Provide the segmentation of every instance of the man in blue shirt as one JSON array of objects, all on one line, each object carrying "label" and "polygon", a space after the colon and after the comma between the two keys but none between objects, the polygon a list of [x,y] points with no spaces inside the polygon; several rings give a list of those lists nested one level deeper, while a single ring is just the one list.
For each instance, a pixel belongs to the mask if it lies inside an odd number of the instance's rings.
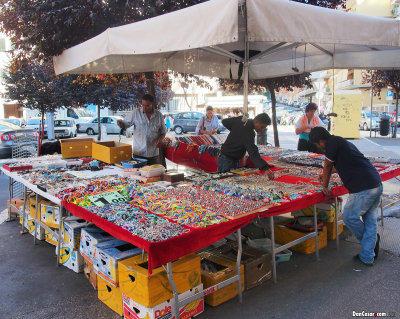
[{"label": "man in blue shirt", "polygon": [[377,258],[379,249],[379,234],[377,234],[377,209],[379,205],[383,189],[381,177],[375,168],[367,158],[351,143],[341,137],[332,135],[324,128],[320,127],[316,127],[311,130],[309,137],[310,141],[319,148],[325,151],[325,160],[322,178],[323,193],[328,196],[332,194],[328,187],[331,174],[334,166],[343,183],[350,193],[343,212],[343,219],[346,225],[355,235],[361,244],[361,252],[355,258],[368,266],[372,266],[375,258]]}]

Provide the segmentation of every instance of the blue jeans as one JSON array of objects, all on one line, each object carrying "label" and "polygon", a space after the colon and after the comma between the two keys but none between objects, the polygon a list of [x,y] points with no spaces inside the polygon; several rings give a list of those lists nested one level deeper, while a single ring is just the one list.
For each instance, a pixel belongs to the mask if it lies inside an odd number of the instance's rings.
[{"label": "blue jeans", "polygon": [[360,242],[362,249],[359,255],[360,260],[366,263],[373,263],[375,254],[374,255],[374,250],[377,238],[377,209],[380,203],[381,196],[383,191],[383,186],[381,185],[375,188],[366,190],[356,193],[351,193],[344,208],[343,219],[346,225],[352,232]]},{"label": "blue jeans", "polygon": [[218,157],[217,164],[218,162],[218,167],[217,172],[219,173],[228,172],[233,168],[238,168],[239,166],[239,160],[235,160],[228,157],[222,154],[221,153]]}]

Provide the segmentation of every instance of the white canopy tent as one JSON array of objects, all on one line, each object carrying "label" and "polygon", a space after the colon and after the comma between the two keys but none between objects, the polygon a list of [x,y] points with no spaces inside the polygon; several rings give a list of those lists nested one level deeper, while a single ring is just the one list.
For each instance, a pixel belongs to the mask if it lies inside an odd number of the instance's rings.
[{"label": "white canopy tent", "polygon": [[94,38],[64,51],[60,56],[54,57],[55,74],[67,73],[78,74],[126,73],[173,70],[178,72],[224,78],[238,78],[239,66],[244,66],[243,78],[245,82],[245,94],[247,94],[247,79],[258,79],[282,76],[333,68],[388,69],[400,69],[400,20],[371,17],[307,5],[285,0],[212,0],[207,2],[174,12],[135,23],[109,29]]}]

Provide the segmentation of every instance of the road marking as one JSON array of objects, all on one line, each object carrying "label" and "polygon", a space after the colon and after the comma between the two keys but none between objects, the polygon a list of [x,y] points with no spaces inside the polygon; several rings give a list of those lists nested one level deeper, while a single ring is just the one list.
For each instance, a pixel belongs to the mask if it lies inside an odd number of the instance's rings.
[{"label": "road marking", "polygon": [[8,218],[8,210],[7,208],[5,209],[1,212],[0,213],[0,224],[4,223]]},{"label": "road marking", "polygon": [[381,148],[381,145],[374,142],[368,139],[369,138],[362,137],[362,139],[366,140],[371,143],[377,146],[380,146]]}]

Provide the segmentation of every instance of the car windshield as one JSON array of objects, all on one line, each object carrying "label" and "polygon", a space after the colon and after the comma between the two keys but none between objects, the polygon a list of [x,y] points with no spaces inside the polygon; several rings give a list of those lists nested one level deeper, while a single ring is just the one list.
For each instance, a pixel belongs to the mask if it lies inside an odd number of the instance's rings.
[{"label": "car windshield", "polygon": [[16,125],[20,125],[20,120],[16,119],[6,119],[4,120],[10,123],[12,123]]},{"label": "car windshield", "polygon": [[54,126],[57,127],[70,127],[71,125],[71,121],[67,120],[55,120],[54,122]]},{"label": "car windshield", "polygon": [[[27,123],[27,125],[39,125],[41,124],[41,120],[39,119],[30,119]],[[46,121],[45,120],[45,125],[47,125]]]},{"label": "car windshield", "polygon": [[[379,113],[377,111],[373,111],[372,113],[372,117],[379,117]],[[371,112],[370,114],[370,112],[365,112],[366,116],[369,117],[370,117]]]}]

